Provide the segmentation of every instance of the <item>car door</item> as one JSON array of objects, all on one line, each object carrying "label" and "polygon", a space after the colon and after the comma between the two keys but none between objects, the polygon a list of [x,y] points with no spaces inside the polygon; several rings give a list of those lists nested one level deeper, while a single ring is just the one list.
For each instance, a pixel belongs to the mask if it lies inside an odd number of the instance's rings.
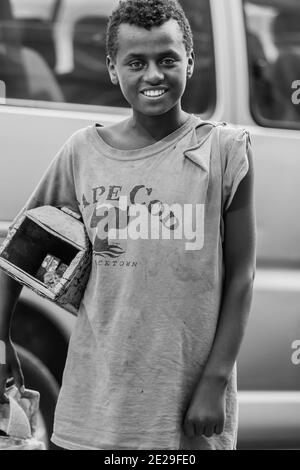
[{"label": "car door", "polygon": [[231,30],[230,47],[233,60],[232,65],[233,109],[230,118],[232,122],[248,129],[251,133],[255,168],[255,189],[258,243],[257,248],[257,268],[251,313],[248,328],[239,359],[239,385],[241,390],[254,392],[241,394],[242,402],[241,425],[247,420],[248,433],[241,427],[240,440],[252,433],[253,442],[264,438],[265,444],[287,446],[299,445],[300,425],[300,365],[292,357],[300,336],[300,226],[299,212],[300,190],[300,108],[297,92],[300,76],[300,6],[298,0],[247,0],[238,2],[234,0],[229,2],[226,12],[227,30]]}]

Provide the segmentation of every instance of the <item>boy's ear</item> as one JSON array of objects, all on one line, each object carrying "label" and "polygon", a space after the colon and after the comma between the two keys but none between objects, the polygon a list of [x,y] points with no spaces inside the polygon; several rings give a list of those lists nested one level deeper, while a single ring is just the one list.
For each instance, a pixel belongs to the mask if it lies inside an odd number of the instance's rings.
[{"label": "boy's ear", "polygon": [[187,79],[191,78],[193,74],[194,68],[195,56],[193,50],[188,57],[187,74]]},{"label": "boy's ear", "polygon": [[119,83],[118,77],[114,61],[109,57],[111,56],[107,56],[106,59],[106,64],[110,77],[111,81],[114,85],[118,85]]}]

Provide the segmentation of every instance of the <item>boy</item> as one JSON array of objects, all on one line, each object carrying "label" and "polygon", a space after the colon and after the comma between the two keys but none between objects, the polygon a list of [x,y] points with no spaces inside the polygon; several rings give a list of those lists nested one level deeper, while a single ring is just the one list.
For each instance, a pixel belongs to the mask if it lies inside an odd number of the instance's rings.
[{"label": "boy", "polygon": [[[52,440],[57,445],[69,449],[235,449],[237,431],[236,360],[250,307],[255,269],[255,225],[253,195],[253,165],[248,133],[219,123],[206,122],[181,110],[181,101],[187,81],[192,75],[194,63],[193,42],[189,24],[181,8],[175,0],[129,0],[120,3],[110,18],[107,33],[107,65],[112,82],[119,87],[133,110],[130,118],[110,127],[90,126],[77,132],[66,142],[25,207],[30,208],[40,205],[67,206],[81,214],[93,247],[92,269],[71,338],[62,386],[57,406]],[[1,338],[7,343],[7,357],[19,386],[23,380],[9,333],[9,317],[21,287],[1,274]],[[7,370],[2,366],[1,379],[3,392]]]}]

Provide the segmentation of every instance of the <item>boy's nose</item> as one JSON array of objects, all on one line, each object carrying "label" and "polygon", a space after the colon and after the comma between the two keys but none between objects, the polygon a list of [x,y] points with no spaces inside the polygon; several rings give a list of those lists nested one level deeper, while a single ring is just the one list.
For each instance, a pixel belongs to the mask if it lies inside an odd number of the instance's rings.
[{"label": "boy's nose", "polygon": [[164,76],[164,75],[159,67],[158,68],[156,64],[150,64],[147,68],[147,69],[144,75],[144,80],[148,82],[149,83],[154,84],[161,83],[162,80],[163,82]]}]

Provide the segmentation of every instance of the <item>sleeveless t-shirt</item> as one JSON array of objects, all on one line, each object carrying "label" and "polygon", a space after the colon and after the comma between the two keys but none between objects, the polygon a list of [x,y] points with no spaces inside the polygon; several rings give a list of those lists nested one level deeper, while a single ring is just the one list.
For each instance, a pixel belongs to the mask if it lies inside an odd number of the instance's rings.
[{"label": "sleeveless t-shirt", "polygon": [[[221,303],[224,268],[222,245],[224,234],[223,215],[230,205],[238,185],[248,170],[247,147],[250,143],[248,132],[223,123],[204,121],[192,113],[183,125],[170,135],[147,147],[133,150],[116,149],[107,144],[99,134],[95,125],[79,130],[71,136],[58,153],[22,211],[42,205],[67,206],[81,214],[93,249],[91,273],[71,336],[61,390],[56,409],[52,442],[67,449],[235,449],[237,433],[237,389],[235,364],[226,391],[226,419],[223,433],[212,437],[198,436],[191,439],[183,433],[183,419],[195,388],[198,383],[213,345]],[[198,128],[207,123],[212,125],[205,137],[200,137]]]}]

